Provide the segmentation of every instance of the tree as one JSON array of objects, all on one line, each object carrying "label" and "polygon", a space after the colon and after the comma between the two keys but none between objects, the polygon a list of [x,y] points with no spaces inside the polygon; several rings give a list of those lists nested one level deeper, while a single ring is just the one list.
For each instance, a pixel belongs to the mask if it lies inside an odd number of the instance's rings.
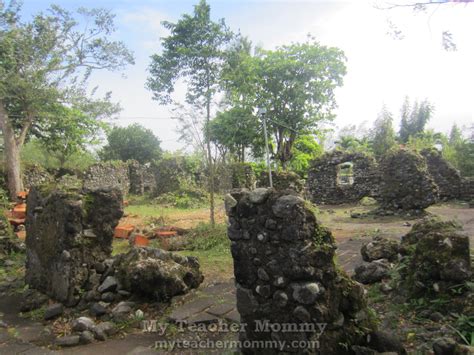
[{"label": "tree", "polygon": [[[50,154],[58,159],[60,168],[64,167],[68,159],[73,155],[81,151],[85,151],[90,146],[98,143],[100,134],[108,125],[90,113],[85,112],[75,107],[68,107],[57,103],[56,108],[50,110],[46,119],[44,118],[35,123],[31,129],[31,134],[38,138],[40,143],[46,150]],[[118,105],[115,110],[119,110]]]},{"label": "tree", "polygon": [[[6,165],[10,194],[13,199],[22,188],[20,169],[20,152],[33,126],[38,123],[51,117],[58,104],[67,104],[76,100],[75,94],[80,93],[91,73],[99,69],[117,70],[133,62],[133,57],[121,42],[113,41],[108,38],[114,30],[113,20],[114,16],[106,10],[96,9],[89,10],[82,8],[77,11],[76,15],[85,18],[83,23],[74,18],[73,14],[57,6],[51,6],[47,14],[42,13],[36,14],[30,22],[23,22],[20,17],[21,8],[16,1],[12,1],[7,5],[0,0],[0,125],[4,138]],[[104,108],[99,105],[95,107],[96,111]],[[95,105],[92,100],[89,105]]]},{"label": "tree", "polygon": [[124,161],[131,160],[136,160],[141,163],[145,163],[152,162],[159,159],[162,155],[162,151],[159,139],[154,135],[152,131],[138,124],[134,124],[126,127],[113,127],[111,131],[107,133],[107,139],[108,143],[99,154],[102,160],[120,160]]},{"label": "tree", "polygon": [[254,58],[256,62],[253,66],[256,73],[255,91],[258,105],[267,108],[267,116],[269,123],[269,129],[272,134],[276,144],[276,157],[285,170],[292,157],[292,149],[297,138],[302,135],[310,134],[317,128],[319,123],[333,119],[332,109],[336,107],[334,92],[335,88],[342,85],[342,79],[346,72],[344,52],[336,48],[323,46],[312,39],[310,39],[304,43],[297,43],[280,47],[272,51],[262,51]]},{"label": "tree", "polygon": [[246,150],[250,148],[253,157],[261,157],[263,153],[263,134],[257,117],[255,117],[249,109],[236,107],[224,112],[219,112],[213,120],[209,122],[209,128],[205,130],[210,132],[210,139],[215,145],[224,147],[232,154],[236,161],[245,162],[246,154]]},{"label": "tree", "polygon": [[377,159],[380,159],[385,153],[391,149],[396,145],[395,132],[393,128],[393,119],[391,114],[384,105],[382,110],[374,124],[374,127],[371,133],[371,140],[370,144],[373,152]]},{"label": "tree", "polygon": [[303,178],[307,178],[307,173],[310,165],[310,161],[323,154],[323,149],[316,139],[314,135],[302,135],[297,138],[294,145],[292,158],[289,163],[289,165],[293,171],[300,175]]},{"label": "tree", "polygon": [[399,133],[399,135],[401,142],[406,143],[408,142],[410,137],[413,137],[423,132],[426,125],[430,119],[432,114],[434,110],[434,106],[426,99],[421,102],[415,101],[412,107],[410,103],[408,97],[406,97],[401,109],[401,123]]},{"label": "tree", "polygon": [[[163,51],[161,55],[156,54],[152,56],[152,61],[149,69],[150,75],[147,82],[147,87],[154,93],[153,98],[163,104],[168,104],[172,102],[171,94],[173,93],[176,81],[181,78],[185,79],[187,87],[186,101],[190,104],[205,107],[205,127],[210,128],[209,124],[211,117],[211,107],[214,96],[219,90],[219,83],[225,57],[226,49],[232,37],[231,33],[222,19],[217,22],[213,22],[210,17],[210,7],[205,0],[201,0],[194,8],[194,15],[185,14],[177,23],[163,22],[164,27],[172,33],[162,40]],[[209,139],[210,135],[207,131],[206,138],[207,158],[210,175],[209,183],[210,197],[210,224],[215,225],[214,214],[214,166],[212,160],[211,143]]]}]

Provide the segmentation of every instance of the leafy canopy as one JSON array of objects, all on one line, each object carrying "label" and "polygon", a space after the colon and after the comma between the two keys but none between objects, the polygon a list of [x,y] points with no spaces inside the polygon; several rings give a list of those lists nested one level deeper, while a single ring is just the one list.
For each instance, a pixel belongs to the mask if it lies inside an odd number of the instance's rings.
[{"label": "leafy canopy", "polygon": [[160,158],[162,154],[162,150],[160,146],[160,140],[154,135],[152,131],[138,124],[134,124],[126,127],[115,127],[108,133],[107,138],[108,143],[102,150],[99,155],[104,160],[120,160],[124,161],[131,160],[136,160],[141,163],[147,163],[152,162]]}]

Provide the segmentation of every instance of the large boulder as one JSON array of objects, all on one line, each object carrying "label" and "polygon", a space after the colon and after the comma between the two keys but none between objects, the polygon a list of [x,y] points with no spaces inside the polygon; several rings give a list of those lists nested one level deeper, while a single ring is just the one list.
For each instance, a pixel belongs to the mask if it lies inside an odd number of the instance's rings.
[{"label": "large boulder", "polygon": [[121,191],[114,189],[99,189],[80,193],[68,191],[55,190],[51,191],[45,187],[34,187],[29,194],[27,202],[28,207],[27,212],[26,225],[27,235],[26,239],[27,255],[25,280],[28,285],[69,306],[77,304],[81,298],[90,276],[94,265],[103,261],[111,255],[114,229],[123,215],[122,198]]},{"label": "large boulder", "polygon": [[375,283],[381,281],[385,278],[389,278],[389,264],[379,261],[374,261],[367,263],[363,263],[355,268],[355,272],[354,279],[359,282],[365,284],[370,284]]},{"label": "large boulder", "polygon": [[386,259],[390,261],[396,261],[398,257],[398,244],[396,241],[381,237],[382,236],[375,236],[372,241],[364,243],[361,249],[361,253],[363,260],[369,262],[381,259]]},{"label": "large boulder", "polygon": [[[349,278],[335,263],[335,242],[330,232],[318,223],[309,204],[297,195],[268,189],[267,191],[250,192],[246,190],[233,191],[230,199],[235,202],[228,205],[228,215],[229,219],[228,236],[231,241],[231,251],[234,263],[234,271],[237,288],[237,307],[243,324],[247,325],[240,335],[241,341],[265,341],[286,340],[288,345],[293,341],[318,341],[321,347],[311,350],[323,354],[351,354],[351,346],[366,345],[368,334],[375,329],[375,323],[367,307],[362,286]],[[244,346],[243,353],[275,354],[276,349],[256,349]],[[293,344],[293,348],[279,350],[297,353],[306,353]],[[285,326],[304,327],[305,331],[286,331]],[[325,325],[323,332],[317,325]],[[272,325],[266,331],[265,324]]]},{"label": "large boulder", "polygon": [[158,301],[165,301],[176,295],[183,294],[194,288],[197,288],[203,280],[203,276],[199,268],[199,263],[196,257],[188,256],[182,256],[159,249],[149,248],[135,248],[126,253],[117,255],[114,262],[115,275],[123,289],[141,296]]},{"label": "large boulder", "polygon": [[419,213],[431,205],[437,202],[439,195],[438,187],[429,172],[425,159],[419,154],[407,149],[393,150],[384,156],[380,164],[380,168],[382,175],[380,190],[381,196],[381,209],[384,210],[399,212],[412,212]]}]

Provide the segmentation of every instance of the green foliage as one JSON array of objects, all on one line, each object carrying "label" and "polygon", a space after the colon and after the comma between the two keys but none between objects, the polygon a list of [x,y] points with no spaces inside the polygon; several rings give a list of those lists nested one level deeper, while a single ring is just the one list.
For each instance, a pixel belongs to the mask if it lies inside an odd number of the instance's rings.
[{"label": "green foliage", "polygon": [[181,208],[185,209],[201,207],[208,203],[208,196],[207,192],[199,188],[194,185],[189,185],[183,184],[183,186],[180,186],[178,190],[162,194],[155,199],[155,202],[163,206]]},{"label": "green foliage", "polygon": [[293,151],[293,155],[290,161],[289,165],[292,170],[303,178],[307,178],[307,173],[309,169],[310,161],[319,156],[322,155],[323,151],[322,147],[318,143],[313,135],[302,135],[296,139],[294,144]]},{"label": "green foliage", "polygon": [[76,108],[71,108],[61,105],[56,105],[55,112],[50,112],[48,120],[44,120],[34,128],[33,132],[50,155],[54,156],[60,162],[60,167],[64,167],[66,163],[72,156],[85,151],[89,145],[98,144],[100,132],[106,128],[106,124],[92,116],[85,113]]},{"label": "green foliage", "polygon": [[457,314],[455,313],[451,315],[455,318],[454,328],[456,332],[462,339],[466,344],[470,346],[474,346],[474,315]]},{"label": "green foliage", "polygon": [[232,37],[232,33],[228,29],[223,19],[213,23],[210,17],[210,7],[205,0],[200,0],[199,4],[195,5],[193,15],[184,14],[177,23],[163,22],[163,26],[172,33],[167,37],[162,39],[163,50],[161,55],[156,54],[152,56],[152,61],[149,68],[150,74],[147,83],[148,88],[153,91],[153,98],[164,104],[170,103],[176,80],[183,77],[187,79],[187,101],[192,104],[196,104],[200,100],[204,100],[205,104],[210,104],[211,98],[218,89],[220,74],[225,57],[225,50]]},{"label": "green foliage", "polygon": [[401,110],[401,123],[399,133],[399,137],[402,143],[406,143],[409,141],[410,137],[412,137],[422,133],[426,125],[430,119],[432,114],[434,110],[434,106],[426,99],[421,102],[415,101],[413,105],[410,104],[408,97],[406,97]]},{"label": "green foliage", "polygon": [[108,144],[103,148],[99,155],[103,160],[119,160],[123,161],[132,160],[136,160],[141,163],[153,162],[161,157],[162,152],[159,139],[154,135],[152,131],[138,124],[134,124],[126,127],[114,127],[108,132],[107,137]]},{"label": "green foliage", "polygon": [[369,141],[368,137],[358,138],[354,136],[346,135],[344,136],[340,136],[336,144],[336,148],[343,150],[350,153],[365,153],[370,152]]},{"label": "green foliage", "polygon": [[429,149],[433,148],[438,145],[442,146],[446,145],[446,137],[441,133],[434,132],[433,130],[427,130],[414,135],[409,137],[407,143],[406,141],[406,146],[411,149],[415,151],[419,152],[425,149]]},{"label": "green foliage", "polygon": [[23,164],[28,165],[38,164],[46,169],[57,169],[62,167],[68,169],[83,171],[85,171],[88,167],[97,162],[97,157],[92,153],[86,150],[80,149],[71,154],[64,163],[54,154],[49,153],[40,140],[36,139],[33,139],[26,143],[21,153],[21,159]]},{"label": "green foliage", "polygon": [[210,141],[219,147],[223,147],[226,151],[231,154],[234,159],[240,162],[245,162],[246,149],[251,149],[253,158],[258,158],[263,155],[264,139],[258,118],[252,114],[252,110],[249,108],[234,107],[226,111],[218,113],[205,130],[210,136]]},{"label": "green foliage", "polygon": [[[77,94],[81,94],[81,101],[86,105],[83,92],[87,79],[94,70],[105,69],[114,70],[121,69],[133,62],[133,57],[122,42],[109,40],[110,34],[114,32],[114,17],[108,10],[80,8],[75,14],[53,4],[48,11],[36,14],[29,22],[21,21],[21,7],[18,2],[12,0],[9,4],[0,7],[0,30],[3,34],[0,38],[0,103],[4,106],[15,129],[21,135],[35,125],[50,119],[49,113],[55,114],[59,102],[77,103]],[[82,17],[84,21],[79,22],[75,17]],[[93,100],[87,103],[94,106]],[[87,22],[87,26],[80,25]]]},{"label": "green foliage", "polygon": [[448,160],[451,164],[457,168],[463,176],[474,176],[474,124],[470,128],[470,134],[467,138],[463,137],[461,130],[453,123],[448,142],[443,147],[442,153],[444,158]]},{"label": "green foliage", "polygon": [[374,124],[374,127],[371,133],[371,141],[370,143],[371,149],[377,159],[380,159],[383,155],[396,146],[395,132],[393,128],[393,118],[390,112],[383,106],[382,110]]},{"label": "green foliage", "polygon": [[247,59],[247,68],[250,73],[249,80],[254,81],[254,99],[257,105],[267,109],[267,116],[269,123],[269,130],[275,140],[276,146],[275,157],[285,169],[292,157],[294,144],[298,136],[310,134],[317,128],[319,123],[333,118],[332,110],[335,106],[334,89],[342,84],[342,79],[346,72],[344,52],[336,48],[323,46],[311,38],[305,42],[283,46],[271,51],[259,50],[256,56]]},{"label": "green foliage", "polygon": [[230,249],[230,242],[227,236],[227,226],[224,224],[216,224],[215,226],[205,223],[201,223],[191,231],[189,235],[190,242],[190,249],[198,251],[206,251],[210,250],[226,252]]}]

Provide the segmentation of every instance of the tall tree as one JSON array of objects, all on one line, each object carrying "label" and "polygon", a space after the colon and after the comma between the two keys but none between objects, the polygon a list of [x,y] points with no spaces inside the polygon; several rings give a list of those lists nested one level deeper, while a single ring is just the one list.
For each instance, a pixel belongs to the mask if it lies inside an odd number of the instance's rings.
[{"label": "tall tree", "polygon": [[385,105],[374,123],[374,127],[371,133],[371,144],[372,150],[374,154],[378,159],[384,155],[388,151],[396,145],[395,130],[394,132],[392,114],[388,111]]},{"label": "tall tree", "polygon": [[407,96],[406,97],[401,109],[401,122],[400,126],[399,135],[401,142],[406,143],[408,142],[410,137],[414,137],[419,134],[423,133],[426,125],[430,119],[432,114],[434,110],[434,106],[426,99],[420,102],[416,100],[412,106]]},{"label": "tall tree", "polygon": [[[88,78],[93,71],[102,69],[117,70],[133,62],[133,56],[121,42],[108,39],[114,30],[113,15],[108,11],[100,9],[78,9],[75,15],[83,20],[75,19],[74,14],[57,6],[51,6],[47,13],[36,14],[30,22],[22,22],[21,17],[21,6],[14,0],[7,5],[4,1],[0,0],[0,127],[3,131],[8,182],[11,197],[15,197],[22,188],[20,169],[20,152],[32,127],[43,119],[47,119],[58,103],[65,104],[73,101],[74,94],[82,91],[73,89],[84,87]],[[102,110],[99,105],[95,110]]]},{"label": "tall tree", "polygon": [[[173,93],[176,81],[181,78],[185,80],[187,87],[186,101],[190,104],[205,107],[205,127],[210,128],[212,101],[219,89],[219,83],[228,45],[233,36],[222,18],[217,22],[212,21],[210,17],[210,7],[205,0],[201,0],[194,8],[193,15],[185,14],[177,23],[163,22],[164,27],[172,33],[162,40],[163,51],[161,55],[156,54],[152,56],[152,61],[149,68],[150,74],[147,83],[148,88],[153,91],[154,99],[164,104],[168,104],[172,102],[171,94]],[[210,135],[208,131],[206,136],[207,159],[210,175],[209,180],[210,202],[210,224],[215,225],[214,212],[214,165],[212,159],[211,143],[209,139]]]},{"label": "tall tree", "polygon": [[322,46],[312,38],[303,43],[296,43],[278,48],[272,51],[261,51],[255,58],[256,63],[252,66],[256,72],[256,81],[255,85],[256,99],[259,105],[267,108],[267,115],[269,122],[269,126],[276,144],[276,156],[284,170],[292,157],[292,147],[299,136],[313,133],[320,123],[334,118],[332,111],[336,106],[334,91],[337,87],[342,85],[342,79],[346,72],[345,57],[342,51],[337,48]]},{"label": "tall tree", "polygon": [[124,161],[131,160],[136,160],[141,163],[148,163],[157,160],[161,157],[162,153],[159,139],[154,135],[152,131],[138,124],[134,124],[126,127],[115,127],[110,130],[107,135],[107,144],[98,155],[104,160],[120,160]]}]

